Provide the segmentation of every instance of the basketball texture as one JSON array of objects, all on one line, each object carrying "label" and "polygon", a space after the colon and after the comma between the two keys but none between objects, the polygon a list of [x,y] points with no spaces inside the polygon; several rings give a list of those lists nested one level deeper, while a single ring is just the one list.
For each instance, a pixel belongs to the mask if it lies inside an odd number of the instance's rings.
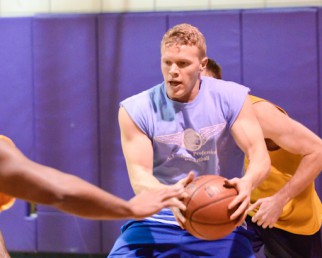
[{"label": "basketball texture", "polygon": [[187,208],[184,214],[186,220],[185,227],[193,236],[207,240],[214,240],[225,237],[232,232],[238,223],[238,219],[231,221],[230,216],[237,208],[237,207],[233,210],[228,210],[228,204],[237,196],[237,191],[234,187],[229,187],[224,186],[224,182],[225,178],[217,175],[204,175],[195,178],[191,183],[186,186],[186,190],[189,196],[183,200]]}]

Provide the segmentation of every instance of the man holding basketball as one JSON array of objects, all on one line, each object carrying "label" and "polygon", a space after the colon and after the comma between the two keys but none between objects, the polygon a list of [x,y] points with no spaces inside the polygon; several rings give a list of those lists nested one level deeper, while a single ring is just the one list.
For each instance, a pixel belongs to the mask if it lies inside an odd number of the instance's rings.
[{"label": "man holding basketball", "polygon": [[[214,83],[214,79],[205,77],[201,80],[201,73],[205,68],[207,62],[205,38],[197,28],[187,24],[180,24],[170,29],[164,36],[161,43],[161,65],[164,82],[146,91],[122,101],[119,113],[122,146],[132,187],[137,194],[146,189],[161,189],[177,182],[194,171],[195,175],[210,174],[217,174],[230,179],[227,183],[236,187],[239,193],[230,205],[231,209],[240,205],[232,215],[232,219],[245,217],[250,198],[250,193],[268,174],[270,163],[260,127],[251,108],[251,103],[248,97],[248,88],[231,82]],[[124,225],[121,233],[108,257],[223,257],[254,257],[247,231],[242,226],[238,227],[227,237],[214,241],[206,241],[194,237],[182,228],[185,220],[179,208],[163,209],[160,213],[141,221],[131,221]],[[243,177],[244,152],[251,161],[246,173]]]},{"label": "man holding basketball", "polygon": [[[271,172],[268,178],[257,188],[253,191],[251,201],[252,205],[248,208],[250,215],[247,219],[248,228],[255,233],[254,250],[258,251],[264,244],[264,252],[267,257],[283,257],[319,258],[322,254],[321,231],[322,205],[314,187],[314,179],[319,175],[322,168],[322,140],[316,135],[301,124],[291,119],[283,109],[261,98],[251,96],[254,111],[263,131],[267,146],[271,159]],[[203,74],[214,78],[221,79],[221,70],[219,65],[214,69],[216,62],[210,59],[209,65]]]},{"label": "man holding basketball", "polygon": [[[133,218],[140,219],[153,214],[165,207],[174,206],[181,209],[185,209],[185,207],[178,199],[173,197],[183,198],[185,195],[183,187],[190,179],[183,179],[175,186],[157,190],[143,192],[130,200],[126,201],[111,194],[73,175],[64,173],[56,169],[39,164],[27,158],[14,144],[10,139],[4,136],[0,135],[0,212],[9,208],[14,204],[14,197],[41,204],[52,206],[64,212],[70,213],[85,218],[99,220],[124,219]],[[0,257],[10,257],[7,252],[0,231]]]}]

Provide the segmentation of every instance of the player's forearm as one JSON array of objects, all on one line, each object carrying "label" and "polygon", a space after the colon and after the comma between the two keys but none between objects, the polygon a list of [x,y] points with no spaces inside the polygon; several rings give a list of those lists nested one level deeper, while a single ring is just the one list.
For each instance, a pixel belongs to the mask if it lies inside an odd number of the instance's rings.
[{"label": "player's forearm", "polygon": [[246,171],[245,176],[242,178],[251,182],[252,186],[252,190],[253,190],[268,176],[270,169],[271,164],[269,156],[267,152],[265,151],[259,151],[253,155],[249,157],[249,164]]},{"label": "player's forearm", "polygon": [[72,213],[79,216],[94,219],[130,218],[132,214],[128,202],[110,194],[78,177],[68,174],[46,166],[41,165],[24,158],[16,159],[12,162],[8,163],[5,168],[7,175],[4,182],[0,183],[3,192],[21,199],[45,205],[51,205],[65,212]]},{"label": "player's forearm", "polygon": [[315,179],[320,173],[322,169],[322,152],[317,151],[309,155],[304,156],[301,161],[296,171],[293,176],[275,195],[282,202],[284,202],[284,205],[292,199],[304,191],[309,185],[313,183]]},{"label": "player's forearm", "polygon": [[62,198],[52,205],[58,209],[84,218],[104,220],[109,219],[124,219],[133,218],[132,210],[128,202],[102,190],[81,180],[76,179],[75,182],[68,183],[72,187],[72,191],[67,189],[65,193]]},{"label": "player's forearm", "polygon": [[47,181],[48,196],[44,200],[40,200],[39,203],[53,206],[60,210],[82,217],[92,219],[99,219],[103,220],[108,219],[121,219],[132,218],[132,212],[128,202],[101,189],[76,176],[68,174],[62,173],[52,168],[46,167],[47,171],[53,173],[49,183]]},{"label": "player's forearm", "polygon": [[[127,201],[121,199],[73,175],[62,173],[54,169],[47,167],[34,164],[31,166],[22,173],[16,172],[18,176],[13,178],[13,182],[9,182],[10,188],[3,188],[6,193],[21,199],[45,205],[49,205],[55,207],[60,210],[66,212],[79,216],[92,219],[120,219],[132,217],[131,210]],[[20,185],[24,185],[24,187],[17,187]],[[27,193],[24,189],[28,189]]]}]

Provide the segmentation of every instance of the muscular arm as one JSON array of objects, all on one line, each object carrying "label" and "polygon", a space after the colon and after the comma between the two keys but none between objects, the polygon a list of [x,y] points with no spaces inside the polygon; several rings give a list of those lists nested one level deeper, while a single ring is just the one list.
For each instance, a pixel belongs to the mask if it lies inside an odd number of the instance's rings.
[{"label": "muscular arm", "polygon": [[[170,186],[160,183],[153,175],[153,149],[152,144],[149,138],[138,128],[125,110],[122,106],[119,111],[119,121],[121,133],[121,139],[122,147],[126,162],[131,184],[133,188],[135,193],[139,193],[143,190],[160,189],[166,188]],[[187,178],[178,182],[178,187],[183,186],[191,180],[193,176],[190,173]]]},{"label": "muscular arm", "polygon": [[125,110],[122,106],[119,111],[119,122],[121,133],[121,140],[122,148],[125,158],[129,176],[131,184],[135,193],[139,193],[143,190],[152,189],[159,189],[167,186],[158,181],[153,175],[153,149],[152,144],[149,138],[138,128]]},{"label": "muscular arm", "polygon": [[169,198],[178,195],[184,189],[173,189],[168,192],[159,192],[143,193],[139,196],[130,200],[129,202],[115,196],[85,181],[80,178],[40,164],[32,161],[23,155],[12,143],[0,138],[0,191],[4,193],[21,199],[46,205],[50,205],[65,212],[92,219],[114,219],[139,218],[151,215],[166,206],[175,204]]},{"label": "muscular arm", "polygon": [[235,184],[239,193],[237,198],[230,204],[230,208],[241,202],[241,204],[237,211],[232,215],[232,219],[236,218],[243,212],[245,212],[250,200],[251,191],[257,187],[261,181],[262,181],[268,176],[270,165],[270,159],[267,152],[262,131],[254,113],[249,98],[247,98],[241,111],[231,129],[232,133],[237,144],[243,151],[249,160],[249,165],[245,174],[240,180],[236,178],[230,181],[230,183]]},{"label": "muscular arm", "polygon": [[[291,153],[302,156],[301,161],[293,177],[273,196],[275,204],[275,207],[281,207],[278,214],[273,215],[268,213],[264,214],[258,212],[254,220],[260,219],[260,223],[265,227],[269,225],[271,228],[282,211],[282,208],[293,198],[299,194],[311,184],[320,173],[322,169],[322,140],[316,135],[304,126],[283,113],[270,103],[265,101],[254,103],[253,105],[255,112],[263,131],[264,137],[273,140],[277,145]],[[269,208],[270,212],[274,211],[270,208]]]}]

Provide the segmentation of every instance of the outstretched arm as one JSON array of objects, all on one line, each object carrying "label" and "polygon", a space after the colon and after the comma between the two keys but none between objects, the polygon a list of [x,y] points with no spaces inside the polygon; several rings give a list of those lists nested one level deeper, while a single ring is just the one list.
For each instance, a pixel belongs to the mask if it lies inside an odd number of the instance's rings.
[{"label": "outstretched arm", "polygon": [[302,157],[299,165],[293,177],[276,193],[273,196],[261,199],[248,208],[252,210],[259,207],[259,209],[253,217],[253,221],[265,228],[268,227],[272,227],[278,219],[282,212],[283,208],[291,199],[295,197],[308,187],[320,173],[322,169],[322,140],[316,135],[303,125],[292,119],[280,111],[272,104],[266,101],[263,101],[253,104],[254,109],[263,131],[264,137],[270,139],[279,146],[289,152]]},{"label": "outstretched arm", "polygon": [[183,191],[183,187],[174,187],[156,191],[147,192],[143,192],[129,201],[126,201],[111,194],[73,175],[62,172],[53,168],[36,163],[26,157],[11,143],[2,136],[0,139],[0,191],[6,194],[29,201],[46,205],[50,205],[62,211],[80,216],[85,218],[105,220],[106,219],[116,219],[139,218],[149,216],[157,212],[164,207],[173,206],[184,208],[181,203],[172,197],[182,196]]}]

